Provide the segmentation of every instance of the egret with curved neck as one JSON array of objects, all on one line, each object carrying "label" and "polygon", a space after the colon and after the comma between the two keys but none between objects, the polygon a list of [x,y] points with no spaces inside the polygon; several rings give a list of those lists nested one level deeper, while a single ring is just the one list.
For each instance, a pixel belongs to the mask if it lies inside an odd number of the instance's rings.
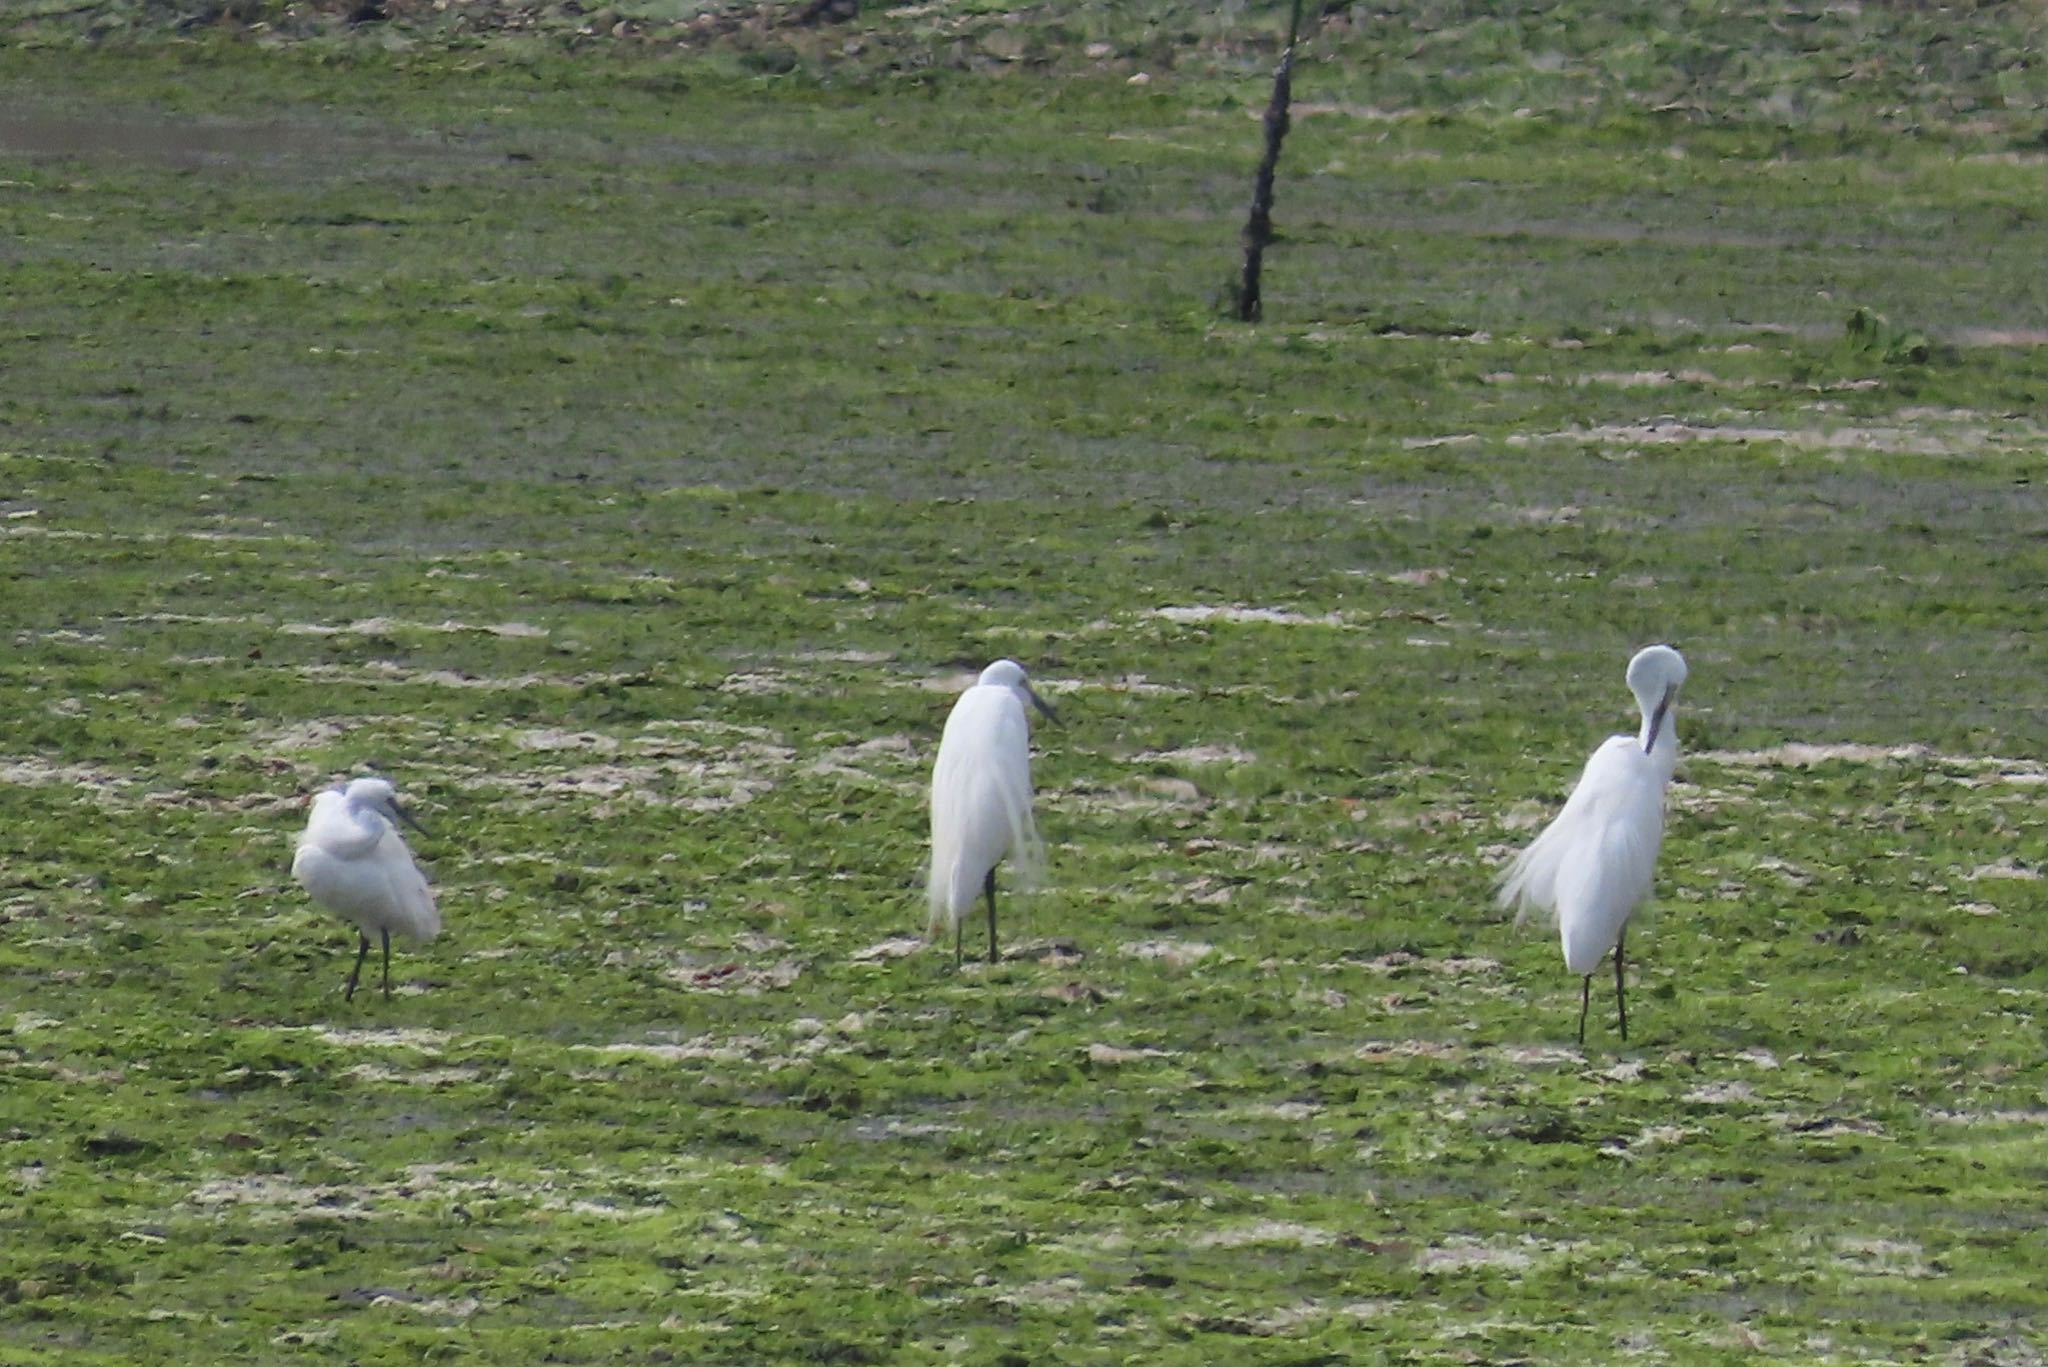
[{"label": "egret with curved neck", "polygon": [[931,792],[931,860],[927,888],[930,938],[937,939],[949,928],[955,937],[956,967],[962,962],[963,922],[979,893],[986,898],[990,964],[998,962],[995,868],[1010,857],[1027,880],[1042,867],[1043,851],[1035,828],[1030,767],[1030,707],[1056,721],[1056,714],[1031,686],[1023,666],[1005,658],[989,665],[955,703],[946,723],[933,772]]},{"label": "egret with curved neck", "polygon": [[374,931],[383,943],[383,995],[390,997],[390,942],[393,932],[421,942],[432,941],[442,926],[432,892],[396,826],[401,822],[418,827],[387,780],[365,776],[317,794],[293,858],[292,874],[318,904],[350,921],[358,928],[360,947],[345,988],[345,1000],[352,1000]]},{"label": "egret with curved neck", "polygon": [[1626,924],[1650,894],[1663,833],[1663,797],[1677,759],[1674,701],[1688,674],[1682,655],[1668,645],[1652,645],[1635,654],[1625,677],[1642,713],[1638,734],[1610,736],[1590,757],[1579,780],[1557,817],[1513,862],[1498,882],[1499,904],[1519,907],[1518,923],[1534,911],[1555,916],[1568,969],[1583,976],[1578,1041],[1583,1047],[1593,971],[1611,948],[1614,957],[1619,1033],[1627,1040],[1624,967]]}]

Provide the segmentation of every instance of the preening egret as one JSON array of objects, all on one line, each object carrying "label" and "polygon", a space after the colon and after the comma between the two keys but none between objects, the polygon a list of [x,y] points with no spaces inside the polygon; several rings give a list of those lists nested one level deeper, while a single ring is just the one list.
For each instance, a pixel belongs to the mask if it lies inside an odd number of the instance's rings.
[{"label": "preening egret", "polygon": [[1583,976],[1578,1041],[1583,1047],[1592,973],[1609,949],[1613,949],[1620,1035],[1625,1040],[1624,938],[1629,918],[1650,893],[1663,832],[1663,796],[1678,757],[1673,704],[1688,671],[1680,653],[1667,645],[1653,645],[1638,652],[1630,661],[1625,678],[1643,714],[1638,736],[1614,735],[1596,749],[1560,813],[1499,879],[1499,902],[1503,907],[1519,905],[1518,924],[1534,909],[1556,916],[1568,970]]},{"label": "preening egret", "polygon": [[1007,856],[1028,876],[1038,870],[1043,858],[1033,819],[1027,703],[1051,719],[1055,711],[1032,689],[1023,667],[1005,658],[988,666],[955,704],[945,726],[933,773],[931,797],[932,854],[927,889],[930,937],[937,938],[949,927],[955,935],[956,968],[962,960],[962,924],[978,892],[986,897],[989,934],[989,963],[997,963],[995,867]]},{"label": "preening egret", "polygon": [[439,933],[441,921],[430,889],[395,824],[400,821],[420,828],[401,804],[391,783],[381,778],[363,777],[317,794],[292,862],[292,874],[318,904],[346,918],[359,929],[360,948],[345,988],[345,1000],[352,1000],[374,931],[382,941],[384,995],[390,997],[390,941],[393,931],[424,943]]}]

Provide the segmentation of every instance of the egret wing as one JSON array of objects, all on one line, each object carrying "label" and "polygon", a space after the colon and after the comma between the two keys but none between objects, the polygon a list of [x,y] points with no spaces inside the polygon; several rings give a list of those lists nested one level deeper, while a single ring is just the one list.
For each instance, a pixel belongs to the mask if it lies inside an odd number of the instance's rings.
[{"label": "egret wing", "polygon": [[372,857],[382,882],[382,896],[386,909],[385,926],[392,931],[422,942],[433,940],[441,928],[441,921],[431,888],[403,839],[396,831],[387,828]]},{"label": "egret wing", "polygon": [[1597,830],[1609,819],[1616,794],[1634,784],[1629,757],[1638,751],[1631,736],[1610,736],[1590,757],[1559,814],[1509,866],[1497,881],[1498,905],[1518,908],[1518,925],[1533,911],[1555,915],[1558,909],[1560,873],[1591,855],[1597,846]]}]

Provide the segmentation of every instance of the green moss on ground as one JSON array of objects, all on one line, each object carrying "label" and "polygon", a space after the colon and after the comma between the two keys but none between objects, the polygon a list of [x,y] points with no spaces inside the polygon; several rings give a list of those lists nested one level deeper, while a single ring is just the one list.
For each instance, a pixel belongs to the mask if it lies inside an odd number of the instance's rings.
[{"label": "green moss on ground", "polygon": [[[2039,955],[2041,586],[2039,173],[2025,76],[1988,58],[2025,17],[1979,11],[1955,53],[1828,86],[1827,108],[1686,105],[1665,50],[1617,43],[1613,96],[1566,115],[1552,97],[1601,48],[1591,17],[1518,77],[1539,35],[1435,10],[1419,56],[1373,67],[1336,31],[1303,78],[1261,328],[1218,321],[1263,96],[1248,28],[1165,44],[1186,59],[1137,87],[1118,63],[940,62],[929,81],[853,58],[748,76],[740,37],[680,59],[499,34],[220,31],[173,42],[147,16],[89,46],[86,6],[1,55],[0,216],[11,298],[0,328],[0,554],[14,647],[0,663],[0,1356],[12,1361],[1609,1361],[2023,1361],[2041,1331]],[[1653,637],[1681,642],[1692,665],[1659,909],[1636,935],[1635,1038],[1570,1048],[1577,993],[1548,936],[1501,921],[1488,882],[1626,711],[1626,652]],[[1010,904],[1016,958],[992,969],[916,952],[923,782],[950,693],[995,653],[1025,658],[1064,714],[1038,741],[1051,886]],[[350,941],[286,876],[305,793],[376,764],[421,808],[448,933],[397,955],[398,997],[339,1001]],[[1713,10],[1713,33],[1759,83],[1782,54],[1741,10]],[[1811,18],[1828,52],[1909,13]],[[1064,19],[1123,43],[1133,11],[1105,5]],[[875,51],[922,49],[879,19]]]}]

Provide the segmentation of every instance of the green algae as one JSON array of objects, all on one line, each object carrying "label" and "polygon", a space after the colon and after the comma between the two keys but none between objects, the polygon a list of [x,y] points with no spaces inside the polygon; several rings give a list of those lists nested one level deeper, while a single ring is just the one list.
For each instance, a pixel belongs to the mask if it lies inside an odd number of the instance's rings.
[{"label": "green algae", "polygon": [[[2040,663],[2027,609],[2045,579],[2035,453],[2044,361],[2021,333],[2040,318],[2032,156],[1954,122],[1905,139],[1863,105],[1807,120],[1645,117],[1635,104],[1517,121],[1555,64],[1507,82],[1500,29],[1475,17],[1427,115],[1306,114],[1292,139],[1265,327],[1215,320],[1255,127],[1216,71],[1130,88],[1116,71],[902,83],[844,68],[756,81],[720,67],[361,52],[335,33],[277,53],[226,43],[0,56],[21,110],[0,145],[0,234],[10,258],[0,536],[15,648],[0,666],[0,1067],[0,1340],[10,1361],[832,1361],[2024,1360],[2040,1321],[2041,961],[2021,927],[2039,900]],[[1493,912],[1488,879],[1624,714],[1627,649],[1674,638],[1692,661],[1660,905],[1632,939],[1635,1038],[1568,1048],[1577,994],[1549,939]],[[1025,658],[1064,713],[1037,741],[1050,886],[1007,902],[1013,960],[956,974],[916,934],[924,775],[952,689],[994,653]],[[448,934],[397,954],[398,996],[339,1002],[350,941],[286,876],[305,793],[371,764],[396,776],[425,818]],[[1929,348],[1866,345],[1856,309]],[[1328,102],[1366,97],[1331,63]]]}]

